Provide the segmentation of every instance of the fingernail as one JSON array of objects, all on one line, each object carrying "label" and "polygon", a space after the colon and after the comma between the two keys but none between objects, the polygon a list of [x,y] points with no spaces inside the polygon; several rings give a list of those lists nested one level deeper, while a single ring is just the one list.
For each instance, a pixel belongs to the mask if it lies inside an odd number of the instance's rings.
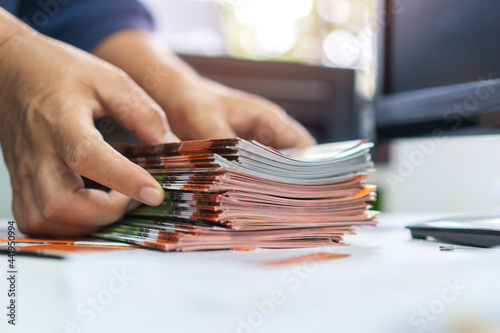
[{"label": "fingernail", "polygon": [[150,186],[146,186],[141,189],[141,190],[139,194],[141,201],[149,205],[155,206],[160,204],[163,200],[164,194],[162,189],[159,189],[155,187]]}]

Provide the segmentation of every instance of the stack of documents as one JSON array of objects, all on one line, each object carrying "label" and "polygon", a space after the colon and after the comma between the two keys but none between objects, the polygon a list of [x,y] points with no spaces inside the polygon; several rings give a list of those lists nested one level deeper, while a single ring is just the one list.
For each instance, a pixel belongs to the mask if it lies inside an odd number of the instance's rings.
[{"label": "stack of documents", "polygon": [[371,143],[364,141],[352,141],[321,145],[281,152],[255,142],[237,139],[188,141],[158,145],[116,145],[119,151],[152,174],[165,190],[165,201],[159,206],[153,207],[144,205],[133,211],[120,221],[102,230],[94,235],[107,239],[123,241],[166,251],[185,251],[223,249],[286,248],[337,245],[345,234],[353,234],[355,226],[375,226],[377,215],[366,202],[375,200],[375,187],[365,184],[366,173],[373,167],[370,156]]}]

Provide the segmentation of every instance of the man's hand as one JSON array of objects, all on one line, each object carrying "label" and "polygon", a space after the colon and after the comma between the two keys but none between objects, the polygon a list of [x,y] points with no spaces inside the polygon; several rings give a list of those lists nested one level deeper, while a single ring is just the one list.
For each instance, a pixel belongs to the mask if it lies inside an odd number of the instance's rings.
[{"label": "man's hand", "polygon": [[166,112],[174,132],[182,139],[186,140],[234,137],[238,136],[249,139],[254,139],[276,148],[301,147],[312,145],[315,141],[305,128],[283,111],[280,107],[265,99],[226,87],[201,77],[177,57],[158,45],[148,33],[131,30],[118,32],[102,41],[92,52],[98,56],[123,69],[154,98]]},{"label": "man's hand", "polygon": [[[123,72],[99,59],[76,49],[31,32],[26,43],[15,43],[16,34],[0,42],[0,138],[5,160],[9,170],[13,191],[13,213],[22,232],[63,236],[82,235],[93,231],[120,218],[134,199],[143,203],[154,205],[160,204],[164,197],[164,191],[150,174],[121,155],[105,142],[94,126],[93,119],[105,116],[114,117],[146,143],[158,143],[177,140],[170,130],[164,113],[158,105]],[[9,30],[9,25],[21,28],[19,34],[28,29],[0,9],[0,25]],[[109,192],[85,188],[81,175],[113,189]]]},{"label": "man's hand", "polygon": [[309,146],[315,143],[314,139],[304,127],[288,115],[277,105],[263,98],[230,88],[200,77],[195,77],[178,83],[174,89],[165,94],[162,99],[157,100],[167,113],[169,120],[177,135],[182,138],[194,139],[240,137],[257,140],[262,143],[276,148],[303,147]]}]

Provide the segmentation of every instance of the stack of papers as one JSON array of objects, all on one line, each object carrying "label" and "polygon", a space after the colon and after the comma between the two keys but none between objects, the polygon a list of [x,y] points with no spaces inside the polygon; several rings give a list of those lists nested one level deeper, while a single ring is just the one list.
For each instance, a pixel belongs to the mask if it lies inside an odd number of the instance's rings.
[{"label": "stack of papers", "polygon": [[345,234],[353,234],[355,226],[375,226],[377,215],[366,202],[375,200],[375,187],[365,184],[366,173],[373,167],[370,156],[371,143],[364,141],[352,141],[320,145],[281,152],[252,141],[240,139],[222,139],[191,141],[158,145],[117,145],[116,149],[151,173],[165,190],[166,198],[160,206],[153,207],[144,205],[130,213],[122,220],[98,232],[95,236],[113,240],[118,240],[166,251],[186,251],[224,249],[287,248],[338,245]]}]

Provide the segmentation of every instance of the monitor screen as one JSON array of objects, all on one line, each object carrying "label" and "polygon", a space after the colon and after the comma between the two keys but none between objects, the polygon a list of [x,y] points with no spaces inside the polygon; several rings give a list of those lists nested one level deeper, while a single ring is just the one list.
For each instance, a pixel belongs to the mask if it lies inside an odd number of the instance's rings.
[{"label": "monitor screen", "polygon": [[390,1],[384,0],[379,3],[378,90],[376,101],[376,117],[379,136],[386,137],[407,136],[427,133],[437,127],[448,129],[469,126],[477,126],[477,120],[482,114],[500,111],[500,1],[496,0],[398,0]]}]

